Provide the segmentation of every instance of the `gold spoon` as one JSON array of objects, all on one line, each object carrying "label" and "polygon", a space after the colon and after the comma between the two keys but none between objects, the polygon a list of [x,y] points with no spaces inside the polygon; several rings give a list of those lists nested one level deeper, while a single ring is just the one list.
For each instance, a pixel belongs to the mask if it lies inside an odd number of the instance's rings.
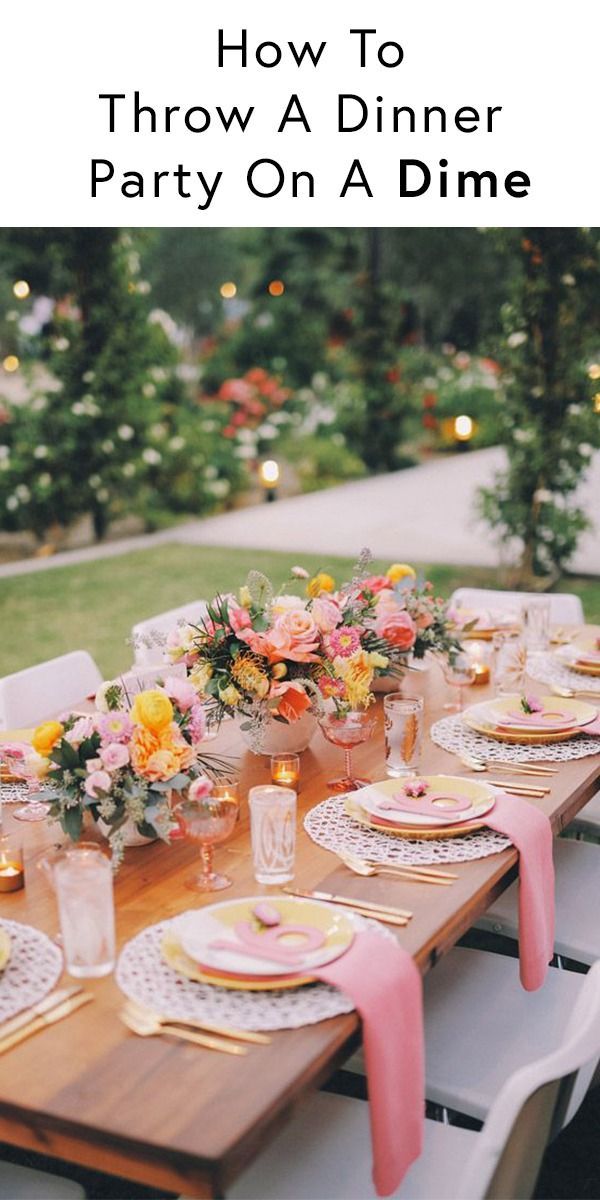
[{"label": "gold spoon", "polygon": [[406,881],[429,883],[449,886],[457,876],[450,873],[431,870],[425,867],[421,868],[412,867],[408,865],[388,866],[372,863],[351,854],[337,854],[341,861],[354,873],[365,877],[385,874]]},{"label": "gold spoon", "polygon": [[556,769],[536,764],[510,762],[502,760],[495,760],[491,761],[480,759],[467,753],[459,756],[463,765],[475,772],[483,772],[497,768],[506,773],[521,774],[541,776],[550,776],[557,773]]},{"label": "gold spoon", "polygon": [[580,690],[571,689],[557,684],[551,684],[550,689],[552,693],[562,698],[575,698],[578,696],[585,696],[599,698],[600,696],[600,692],[582,689]]},{"label": "gold spoon", "polygon": [[145,1037],[165,1034],[183,1040],[190,1042],[208,1049],[219,1051],[237,1056],[247,1055],[247,1049],[224,1039],[206,1035],[177,1027],[173,1025],[163,1024],[153,1018],[142,1018],[133,1014],[129,1009],[123,1009],[119,1015],[122,1022],[133,1032],[139,1036]]},{"label": "gold spoon", "polygon": [[266,1045],[270,1044],[272,1040],[269,1036],[261,1033],[242,1030],[229,1026],[216,1024],[190,1018],[174,1018],[148,1008],[129,998],[126,1002],[124,1010],[136,1020],[146,1022],[150,1020],[161,1025],[172,1025],[188,1027],[210,1035],[214,1034],[221,1037],[230,1038],[255,1044]]}]

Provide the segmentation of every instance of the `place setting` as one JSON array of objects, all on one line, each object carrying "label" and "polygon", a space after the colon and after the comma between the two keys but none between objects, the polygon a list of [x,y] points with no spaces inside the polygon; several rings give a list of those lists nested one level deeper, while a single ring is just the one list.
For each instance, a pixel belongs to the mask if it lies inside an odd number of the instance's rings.
[{"label": "place setting", "polygon": [[600,728],[597,708],[587,702],[571,697],[518,693],[514,692],[470,706],[455,717],[441,719],[433,724],[430,735],[435,744],[464,759],[469,756],[481,760],[524,764],[567,760],[598,754],[600,746],[597,740]]}]

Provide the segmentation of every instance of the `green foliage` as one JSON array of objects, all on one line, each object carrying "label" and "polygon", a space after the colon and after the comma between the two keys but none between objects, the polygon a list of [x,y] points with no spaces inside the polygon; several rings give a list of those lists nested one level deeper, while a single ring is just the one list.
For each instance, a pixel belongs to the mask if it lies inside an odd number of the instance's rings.
[{"label": "green foliage", "polygon": [[154,528],[171,511],[200,513],[215,508],[245,481],[244,467],[221,436],[227,413],[218,409],[211,420],[200,418],[197,405],[190,399],[181,380],[177,351],[164,331],[173,325],[165,313],[148,314],[145,283],[137,281],[138,259],[130,240],[111,230],[71,230],[59,237],[63,276],[69,276],[71,296],[55,305],[51,334],[43,349],[48,353],[49,382],[43,392],[32,383],[28,400],[14,405],[0,431],[0,519],[3,529],[31,529],[41,538],[54,526],[65,527],[82,514],[91,513],[97,537],[103,537],[110,521],[132,512],[143,516],[147,528]]},{"label": "green foliage", "polygon": [[367,472],[363,460],[346,446],[343,434],[338,432],[330,433],[325,430],[318,436],[302,436],[286,439],[280,447],[280,453],[295,466],[303,492],[311,492],[363,477]]},{"label": "green foliage", "polygon": [[521,242],[522,271],[512,302],[504,307],[506,339],[498,354],[508,370],[502,432],[509,459],[508,470],[497,477],[492,488],[481,490],[480,510],[501,541],[521,546],[520,581],[528,587],[538,576],[555,579],[574,553],[580,534],[589,522],[573,496],[588,466],[594,447],[600,444],[599,422],[592,401],[594,370],[590,360],[600,353],[600,259],[597,233],[575,229],[525,229]]}]

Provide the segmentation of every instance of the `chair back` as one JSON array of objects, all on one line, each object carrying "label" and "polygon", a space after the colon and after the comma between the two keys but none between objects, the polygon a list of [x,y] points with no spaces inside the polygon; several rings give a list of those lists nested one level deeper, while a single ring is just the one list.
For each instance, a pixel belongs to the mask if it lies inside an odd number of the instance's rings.
[{"label": "chair back", "polygon": [[167,636],[178,624],[188,623],[195,624],[205,616],[208,604],[203,600],[196,600],[164,612],[135,624],[132,629],[131,639],[134,647],[134,663],[142,667],[159,666],[164,662],[164,652]]},{"label": "chair back", "polygon": [[0,729],[4,730],[31,726],[70,707],[96,692],[102,680],[102,676],[92,657],[86,651],[75,651],[25,669],[0,679]]},{"label": "chair back", "polygon": [[[523,605],[537,597],[538,593],[499,591],[492,589],[459,588],[452,595],[449,602],[451,607],[462,606],[469,609],[495,609],[501,611],[513,611],[518,615]],[[578,596],[568,593],[551,593],[546,596],[550,603],[550,619],[552,624],[583,624],[585,619],[581,601]]]},{"label": "chair back", "polygon": [[590,969],[560,1044],[551,1054],[525,1066],[510,1077],[497,1096],[460,1180],[457,1195],[464,1200],[527,1200],[533,1195],[546,1145],[555,1132],[575,1115],[600,1055],[600,961]]}]

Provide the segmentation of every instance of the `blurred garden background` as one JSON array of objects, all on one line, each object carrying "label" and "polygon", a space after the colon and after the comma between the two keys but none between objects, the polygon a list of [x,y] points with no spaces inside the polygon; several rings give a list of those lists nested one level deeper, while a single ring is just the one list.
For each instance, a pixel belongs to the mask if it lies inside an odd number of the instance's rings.
[{"label": "blurred garden background", "polygon": [[[582,486],[600,470],[600,233],[581,229],[299,229],[190,230],[38,229],[0,230],[0,619],[12,636],[0,639],[0,674],[78,646],[89,648],[107,674],[127,665],[126,635],[133,621],[194,598],[237,586],[249,567],[258,565],[282,580],[305,542],[290,527],[285,554],[268,551],[269,540],[244,538],[240,548],[167,543],[122,544],[119,555],[76,557],[83,547],[117,547],[122,540],[174,530],[222,511],[251,508],[255,530],[266,516],[265,498],[285,498],[323,490],[323,522],[327,522],[327,489],[380,475],[398,480],[409,468],[429,467],[455,457],[460,467],[488,447],[503,449],[473,497],[473,519],[497,559],[450,563],[445,555],[420,563],[441,590],[472,583],[488,586],[561,587],[600,505]],[[567,589],[582,594],[588,620],[600,620],[600,583],[592,556],[581,555]],[[318,552],[302,557],[309,569],[337,564]],[[431,492],[443,541],[444,499]],[[394,558],[405,558],[400,534]]]}]

